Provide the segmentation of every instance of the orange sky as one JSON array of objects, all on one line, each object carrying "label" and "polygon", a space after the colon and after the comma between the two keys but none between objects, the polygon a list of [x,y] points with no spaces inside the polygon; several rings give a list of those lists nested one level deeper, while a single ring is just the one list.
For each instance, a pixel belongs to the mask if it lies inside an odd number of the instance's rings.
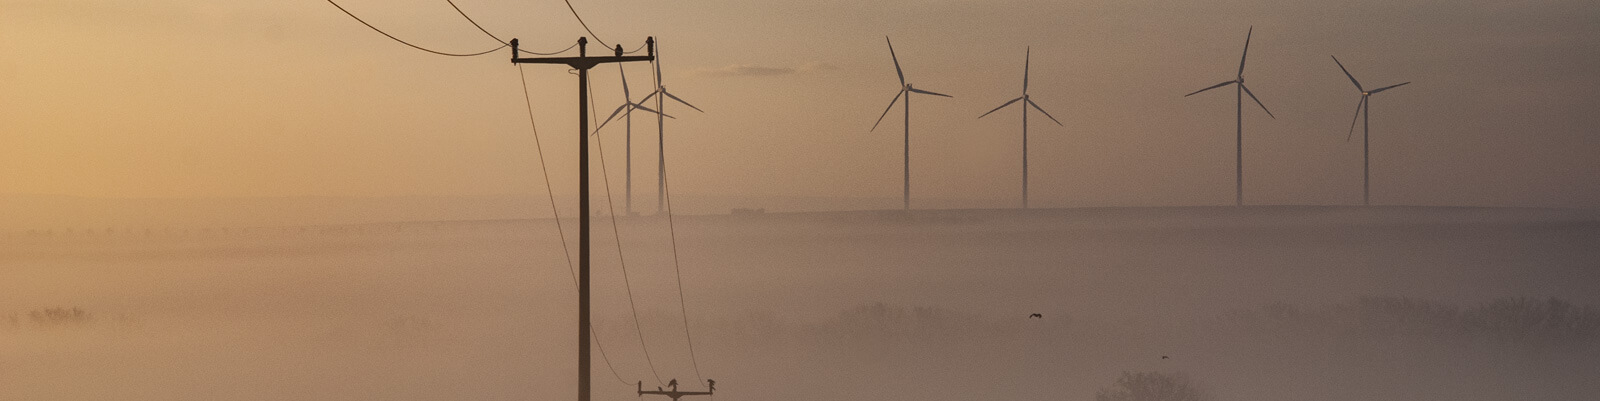
[{"label": "orange sky", "polygon": [[[852,2],[574,0],[600,39],[636,47],[647,34],[661,38],[667,87],[709,113],[669,106],[668,147],[677,193],[740,196],[900,197],[902,129],[898,107],[876,132],[867,132],[897,88],[883,36],[890,35],[911,83],[957,97],[914,99],[912,121],[913,197],[990,198],[1008,207],[1019,191],[1019,120],[1014,108],[977,121],[976,116],[1019,94],[1024,46],[1032,46],[1032,96],[1067,127],[1033,116],[1030,133],[1032,194],[1036,206],[1202,205],[1231,203],[1233,188],[1233,98],[1226,90],[1183,98],[1182,94],[1231,78],[1247,27],[1255,25],[1247,82],[1279,118],[1245,109],[1245,196],[1249,203],[1344,204],[1360,202],[1360,143],[1343,141],[1357,94],[1327,56],[1336,55],[1368,86],[1416,82],[1373,98],[1373,201],[1391,204],[1600,206],[1600,118],[1594,113],[1600,96],[1600,6],[1577,0],[1521,2],[1394,2],[922,1]],[[410,49],[372,32],[325,2],[0,0],[0,193],[122,197],[198,197],[543,194],[536,153],[510,52],[467,58],[441,57]],[[344,0],[342,6],[413,43],[446,51],[479,51],[497,46],[440,0]],[[555,66],[527,66],[526,72],[558,195],[574,193],[574,78]],[[563,48],[583,32],[561,2],[461,0],[456,3],[495,33],[540,51]],[[636,196],[653,201],[655,153],[653,120],[635,120]],[[614,66],[594,70],[598,107],[608,113],[621,99]],[[614,187],[621,187],[622,125],[603,132]],[[635,96],[649,92],[647,65],[627,68]]]}]

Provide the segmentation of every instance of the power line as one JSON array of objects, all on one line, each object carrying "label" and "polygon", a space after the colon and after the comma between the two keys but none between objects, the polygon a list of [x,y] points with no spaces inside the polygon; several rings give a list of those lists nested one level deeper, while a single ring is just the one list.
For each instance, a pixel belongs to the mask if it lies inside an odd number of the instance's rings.
[{"label": "power line", "polygon": [[543,56],[555,55],[567,52],[578,46],[575,42],[574,44],[564,49],[558,51],[552,52],[536,52],[525,50],[519,49],[519,52],[524,53],[538,55],[545,55]]},{"label": "power line", "polygon": [[469,22],[482,32],[497,41],[503,44],[509,45],[509,43],[499,38],[495,35],[491,33],[477,23],[452,2],[454,0],[447,0],[447,3]]},{"label": "power line", "polygon": [[[683,288],[676,235],[670,193],[670,185],[665,173],[665,161],[663,160],[662,184],[667,204],[667,216],[669,224],[669,231],[673,260],[673,265],[679,294],[681,314],[683,318],[683,324],[686,340],[697,380],[701,383],[705,381],[698,368],[698,363],[694,348],[694,344],[689,326],[689,320]],[[656,78],[657,90],[660,91],[660,77],[656,76],[656,69],[652,67],[652,76]],[[653,65],[659,61],[652,61]],[[664,150],[660,154],[665,155]]]},{"label": "power line", "polygon": [[[519,63],[519,77],[521,81],[530,122],[533,132],[542,172],[549,197],[552,213],[561,241],[562,247],[575,288],[578,283],[571,256],[560,220],[553,193],[553,188],[550,182],[548,171],[542,151],[542,142],[539,137],[532,109],[531,100],[522,66]],[[591,337],[594,341],[608,369],[621,384],[626,385],[626,380],[622,379],[611,362],[597,334],[591,332]]]},{"label": "power line", "polygon": [[587,32],[599,43],[606,48],[611,48],[611,46],[607,44],[596,35],[587,25],[579,15],[570,2],[570,0],[564,0],[564,1],[573,15]]},{"label": "power line", "polygon": [[[602,174],[610,218],[617,247],[617,252],[630,308],[643,352],[652,373],[660,385],[664,385],[657,372],[647,345],[638,316],[633,295],[631,291],[631,283],[627,272],[622,243],[618,227],[615,208],[609,184],[609,175],[605,160],[605,153],[603,147],[603,138],[597,137],[595,141],[602,167]],[[594,100],[591,92],[589,97],[592,105]]]},{"label": "power line", "polygon": [[410,47],[427,52],[439,55],[457,57],[461,57],[478,56],[494,52],[509,46],[502,41],[502,46],[492,49],[475,53],[451,53],[438,51],[422,47],[405,41],[382,30],[363,20],[336,3],[332,0],[326,0],[331,4],[346,14],[364,25],[381,34],[395,41]]},{"label": "power line", "polygon": [[[453,0],[446,1],[464,18],[482,32],[503,45],[509,46],[510,43],[501,39],[484,28],[453,3]],[[569,51],[578,45],[575,43],[566,48],[555,52],[535,52],[518,48],[518,53],[523,53],[537,55],[555,55]]]}]

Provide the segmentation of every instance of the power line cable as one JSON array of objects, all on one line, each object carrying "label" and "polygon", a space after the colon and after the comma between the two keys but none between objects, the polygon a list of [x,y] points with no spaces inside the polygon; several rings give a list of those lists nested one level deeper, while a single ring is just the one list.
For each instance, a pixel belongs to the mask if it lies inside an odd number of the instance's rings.
[{"label": "power line cable", "polygon": [[[508,46],[511,44],[488,31],[469,16],[450,0],[446,1],[464,18],[482,32],[504,45]],[[518,48],[519,53],[538,55],[554,55],[566,52],[577,46],[576,42],[567,48],[554,52],[536,52]]]},{"label": "power line cable", "polygon": [[[670,192],[670,184],[665,172],[665,153],[663,149],[662,153],[662,183],[664,195],[666,202],[674,270],[676,278],[680,302],[680,309],[683,319],[683,326],[692,364],[698,380],[704,384],[705,381],[698,368],[698,363],[694,348],[694,343],[689,326],[689,320],[683,288],[679,258]],[[656,69],[652,67],[652,76],[656,78],[657,90],[660,91],[660,77],[656,75]],[[652,65],[659,61],[652,60]]]},{"label": "power line cable", "polygon": [[[602,174],[610,218],[617,247],[617,253],[624,281],[628,301],[642,349],[646,360],[659,385],[666,385],[660,379],[659,374],[656,370],[643,333],[632,292],[621,240],[616,217],[616,210],[610,189],[608,172],[603,145],[603,138],[597,136],[595,141],[602,168]],[[589,94],[591,105],[595,104],[592,92]]]},{"label": "power line cable", "polygon": [[405,41],[384,31],[361,19],[332,0],[326,0],[331,4],[349,16],[373,30],[395,41],[410,47],[427,52],[439,55],[457,57],[466,57],[483,55],[497,51],[508,46],[508,44],[502,42],[502,46],[492,49],[475,53],[451,53],[438,51],[422,47]]},{"label": "power line cable", "polygon": [[[569,249],[565,237],[565,233],[562,227],[553,192],[553,187],[550,182],[548,171],[542,151],[542,142],[539,138],[536,121],[533,114],[531,100],[522,66],[519,63],[519,77],[521,81],[530,122],[533,132],[542,172],[549,197],[553,218],[556,224],[569,271],[575,288],[579,285]],[[627,385],[626,380],[622,379],[611,362],[598,336],[591,330],[591,337],[595,343],[608,369],[622,385]]]},{"label": "power line cable", "polygon": [[612,47],[598,37],[587,25],[576,11],[569,0],[564,0],[564,1],[573,15],[587,32],[599,43],[603,46],[608,48]]},{"label": "power line cable", "polygon": [[552,52],[536,52],[520,49],[519,50],[520,52],[529,54],[549,56],[552,55],[557,55],[571,50],[577,47],[579,45],[575,42],[567,48],[558,51]]}]

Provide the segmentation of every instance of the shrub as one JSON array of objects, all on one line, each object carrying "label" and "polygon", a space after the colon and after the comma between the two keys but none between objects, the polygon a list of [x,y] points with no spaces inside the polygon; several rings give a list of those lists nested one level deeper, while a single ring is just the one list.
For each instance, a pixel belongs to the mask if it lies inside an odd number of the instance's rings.
[{"label": "shrub", "polygon": [[91,314],[77,307],[69,308],[55,307],[31,311],[28,315],[31,322],[40,327],[59,327],[76,326],[86,324],[92,320]]},{"label": "shrub", "polygon": [[1324,333],[1368,339],[1420,338],[1432,341],[1483,340],[1540,347],[1594,344],[1600,341],[1600,310],[1590,306],[1576,305],[1561,299],[1503,298],[1472,308],[1461,308],[1451,305],[1404,297],[1364,297],[1356,300],[1302,311],[1288,304],[1270,304],[1255,310],[1236,311],[1224,316],[1226,322],[1262,335],[1284,337],[1301,337]]},{"label": "shrub", "polygon": [[1124,371],[1111,388],[1102,388],[1096,395],[1096,401],[1199,401],[1204,399],[1202,392],[1183,375],[1169,375],[1157,372],[1128,372]]},{"label": "shrub", "polygon": [[1593,342],[1600,336],[1600,312],[1590,307],[1577,305],[1555,298],[1540,300],[1525,298],[1502,298],[1486,304],[1468,312],[1465,316],[1465,324],[1476,332],[1496,341],[1549,345]]}]

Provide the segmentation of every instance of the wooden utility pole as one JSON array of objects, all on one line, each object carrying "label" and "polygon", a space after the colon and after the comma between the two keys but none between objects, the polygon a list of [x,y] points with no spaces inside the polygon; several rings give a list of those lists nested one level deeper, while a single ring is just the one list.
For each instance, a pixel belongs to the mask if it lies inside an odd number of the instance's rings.
[{"label": "wooden utility pole", "polygon": [[578,90],[579,120],[579,212],[580,224],[578,281],[579,285],[578,350],[578,401],[591,401],[591,365],[590,346],[591,334],[590,301],[590,195],[588,136],[588,71],[599,64],[654,60],[654,37],[647,38],[646,45],[648,52],[646,56],[624,56],[622,46],[618,45],[614,48],[615,55],[610,57],[586,57],[587,38],[581,37],[577,41],[579,55],[575,57],[518,58],[519,44],[517,38],[510,41],[513,55],[512,64],[562,64],[578,71],[579,81]]}]

